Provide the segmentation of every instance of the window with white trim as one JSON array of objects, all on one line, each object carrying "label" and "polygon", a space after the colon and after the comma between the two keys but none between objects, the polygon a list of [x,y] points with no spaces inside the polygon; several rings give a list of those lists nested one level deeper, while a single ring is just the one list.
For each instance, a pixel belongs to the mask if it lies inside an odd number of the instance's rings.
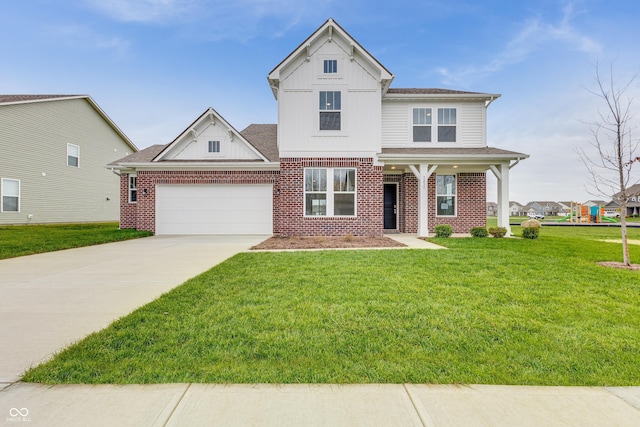
[{"label": "window with white trim", "polygon": [[434,127],[432,108],[425,108],[421,107],[412,109],[412,128],[413,132],[412,137],[412,142],[456,142],[457,138],[457,108],[437,108],[437,121]]},{"label": "window with white trim", "polygon": [[20,180],[14,179],[2,178],[0,188],[0,192],[2,196],[1,202],[1,212],[20,212]]},{"label": "window with white trim", "polygon": [[432,108],[413,108],[413,142],[431,142],[432,140],[431,136],[432,130]]},{"label": "window with white trim", "polygon": [[456,175],[436,175],[436,216],[456,216]]},{"label": "window with white trim", "polygon": [[304,173],[305,183],[305,216],[355,216],[356,196],[356,170],[353,168],[307,168]]},{"label": "window with white trim", "polygon": [[136,203],[137,201],[137,176],[135,175],[129,175],[128,184],[128,199],[129,203]]},{"label": "window with white trim", "polygon": [[218,140],[212,140],[208,141],[208,153],[220,153],[220,141]]},{"label": "window with white trim", "polygon": [[336,74],[338,73],[338,69],[337,67],[338,63],[337,59],[327,59],[323,60],[323,73],[326,74]]},{"label": "window with white trim", "polygon": [[68,143],[67,146],[67,165],[70,166],[75,167],[79,167],[79,165],[80,147],[76,145]]},{"label": "window with white trim", "polygon": [[438,108],[438,142],[456,142],[456,133],[457,113],[456,108]]},{"label": "window with white trim", "polygon": [[341,91],[319,91],[319,109],[320,111],[319,130],[341,130]]}]

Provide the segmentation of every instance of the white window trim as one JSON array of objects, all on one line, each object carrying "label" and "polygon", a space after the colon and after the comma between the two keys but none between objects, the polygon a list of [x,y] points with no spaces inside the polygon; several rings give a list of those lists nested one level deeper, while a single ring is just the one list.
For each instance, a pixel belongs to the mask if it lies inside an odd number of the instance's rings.
[{"label": "white window trim", "polygon": [[[317,132],[321,135],[342,134],[344,129],[344,92],[346,92],[341,89],[328,89],[324,90],[318,90],[316,95],[317,115]],[[319,104],[321,91],[322,92],[340,93],[340,109],[326,110],[321,110]],[[323,112],[336,112],[340,113],[340,129],[320,129],[321,122],[320,117]]]},{"label": "white window trim", "polygon": [[[303,182],[303,210],[304,217],[311,218],[353,218],[357,217],[357,168],[353,167],[310,167],[304,168],[303,175],[303,181],[306,177],[307,170],[326,170],[327,178],[327,191],[311,191],[307,192]],[[347,169],[354,170],[354,192],[340,191],[334,191],[333,187],[334,171],[337,169]],[[354,215],[334,215],[334,194],[354,194]],[[306,215],[307,207],[306,194],[310,194],[326,194],[326,215]]]},{"label": "white window trim", "polygon": [[[75,144],[67,143],[67,155],[66,162],[67,166],[72,167],[80,168],[80,148],[79,146]],[[69,148],[71,147],[76,147],[78,155],[77,156],[77,166],[70,165],[69,162],[69,155],[70,157]]]},{"label": "white window trim", "polygon": [[[409,129],[408,137],[409,143],[413,146],[427,146],[436,145],[443,146],[447,144],[456,145],[460,144],[460,135],[459,131],[460,123],[460,106],[443,104],[426,105],[414,104],[409,107],[408,117]],[[417,125],[420,126],[431,126],[431,141],[429,142],[413,141],[413,117],[414,109],[431,109],[431,116],[432,120],[430,125]],[[439,109],[456,109],[456,125],[448,124],[440,125],[438,122]],[[453,126],[456,128],[455,132],[456,136],[455,141],[442,142],[438,141],[438,128],[441,126]]]},{"label": "white window trim", "polygon": [[[318,73],[317,74],[318,79],[322,80],[339,79],[343,79],[343,74],[342,69],[344,65],[344,57],[341,55],[318,55],[317,68]],[[337,73],[324,73],[324,60],[337,60]]]},{"label": "white window trim", "polygon": [[[207,139],[207,143],[205,148],[207,157],[208,156],[214,157],[218,157],[222,155],[223,147],[222,140],[218,139]],[[209,146],[211,142],[215,142],[216,140],[218,143],[218,151],[209,151]]]},{"label": "white window trim", "polygon": [[[137,197],[138,193],[137,184],[137,175],[135,174],[130,174],[127,181],[128,197],[128,203],[133,204],[137,203]],[[132,192],[133,188],[131,186],[131,180],[132,178],[136,178],[136,188],[135,186],[136,194],[136,201],[132,201]]]},{"label": "white window trim", "polygon": [[[453,218],[458,216],[457,212],[458,204],[458,193],[457,189],[458,183],[459,177],[458,179],[458,174],[454,173],[444,173],[436,175],[436,187],[434,192],[435,194],[435,211],[436,217]],[[437,190],[437,176],[455,176],[455,187],[453,196],[454,200],[454,215],[446,215],[438,214],[438,196],[450,196],[447,194],[439,194]]]},{"label": "white window trim", "polygon": [[[19,179],[5,178],[0,179],[0,212],[5,213],[21,213],[21,182]],[[4,207],[5,185],[5,181],[12,181],[18,183],[18,193],[17,197],[18,197],[17,211],[5,211]]]}]

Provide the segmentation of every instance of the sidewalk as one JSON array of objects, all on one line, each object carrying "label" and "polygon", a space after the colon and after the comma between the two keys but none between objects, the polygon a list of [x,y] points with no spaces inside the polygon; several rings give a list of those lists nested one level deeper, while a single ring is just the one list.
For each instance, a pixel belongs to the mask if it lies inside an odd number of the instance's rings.
[{"label": "sidewalk", "polygon": [[81,385],[48,386],[16,382],[0,392],[0,423],[7,425],[52,426],[195,426],[203,425],[236,426],[424,426],[640,426],[640,387],[613,388],[458,385],[401,385],[216,385],[212,384],[110,385],[93,386]]}]

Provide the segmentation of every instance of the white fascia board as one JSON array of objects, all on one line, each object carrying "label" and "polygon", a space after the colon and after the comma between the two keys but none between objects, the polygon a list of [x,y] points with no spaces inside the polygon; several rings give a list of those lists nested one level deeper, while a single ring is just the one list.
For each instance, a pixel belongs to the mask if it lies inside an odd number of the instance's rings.
[{"label": "white fascia board", "polygon": [[417,162],[445,164],[483,164],[507,162],[513,160],[522,160],[528,158],[530,155],[512,155],[508,154],[498,155],[476,155],[472,156],[466,155],[427,155],[387,154],[383,155],[379,153],[378,160],[382,162],[400,164],[414,164]]},{"label": "white fascia board", "polygon": [[169,161],[160,163],[130,163],[117,165],[114,169],[130,169],[150,171],[167,171],[190,170],[205,170],[220,171],[231,170],[235,171],[246,170],[279,170],[280,166],[279,162],[222,162],[218,163],[208,162],[172,162]]},{"label": "white fascia board", "polygon": [[440,100],[448,101],[452,100],[465,101],[492,101],[502,96],[499,94],[475,94],[471,93],[467,94],[389,94],[388,92],[383,96],[383,101],[392,100],[434,100],[442,101]]}]

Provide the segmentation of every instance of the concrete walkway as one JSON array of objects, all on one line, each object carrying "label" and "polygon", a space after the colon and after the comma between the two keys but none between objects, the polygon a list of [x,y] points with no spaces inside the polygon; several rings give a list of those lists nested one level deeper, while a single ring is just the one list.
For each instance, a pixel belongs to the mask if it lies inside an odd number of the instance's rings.
[{"label": "concrete walkway", "polygon": [[246,250],[269,236],[156,236],[146,238],[9,259],[0,260],[0,384],[17,381],[25,370],[48,358],[54,353],[91,333],[107,326],[114,320],[149,302],[192,277],[205,271],[240,251]]},{"label": "concrete walkway", "polygon": [[[43,426],[190,426],[194,425],[251,426],[633,426],[640,425],[640,387],[603,388],[460,385],[241,385],[189,384],[133,385],[71,385],[49,386],[16,382],[24,370],[48,358],[53,353],[95,331],[238,252],[262,241],[268,236],[177,236],[148,238],[0,261],[0,424]],[[440,248],[410,235],[389,235],[413,248]]]},{"label": "concrete walkway", "polygon": [[547,426],[618,426],[640,426],[640,387],[616,388],[433,385],[236,385],[186,384],[103,386],[66,385],[52,387],[34,384],[16,383],[0,391],[0,421],[10,425],[57,426],[298,426],[437,426]]}]

